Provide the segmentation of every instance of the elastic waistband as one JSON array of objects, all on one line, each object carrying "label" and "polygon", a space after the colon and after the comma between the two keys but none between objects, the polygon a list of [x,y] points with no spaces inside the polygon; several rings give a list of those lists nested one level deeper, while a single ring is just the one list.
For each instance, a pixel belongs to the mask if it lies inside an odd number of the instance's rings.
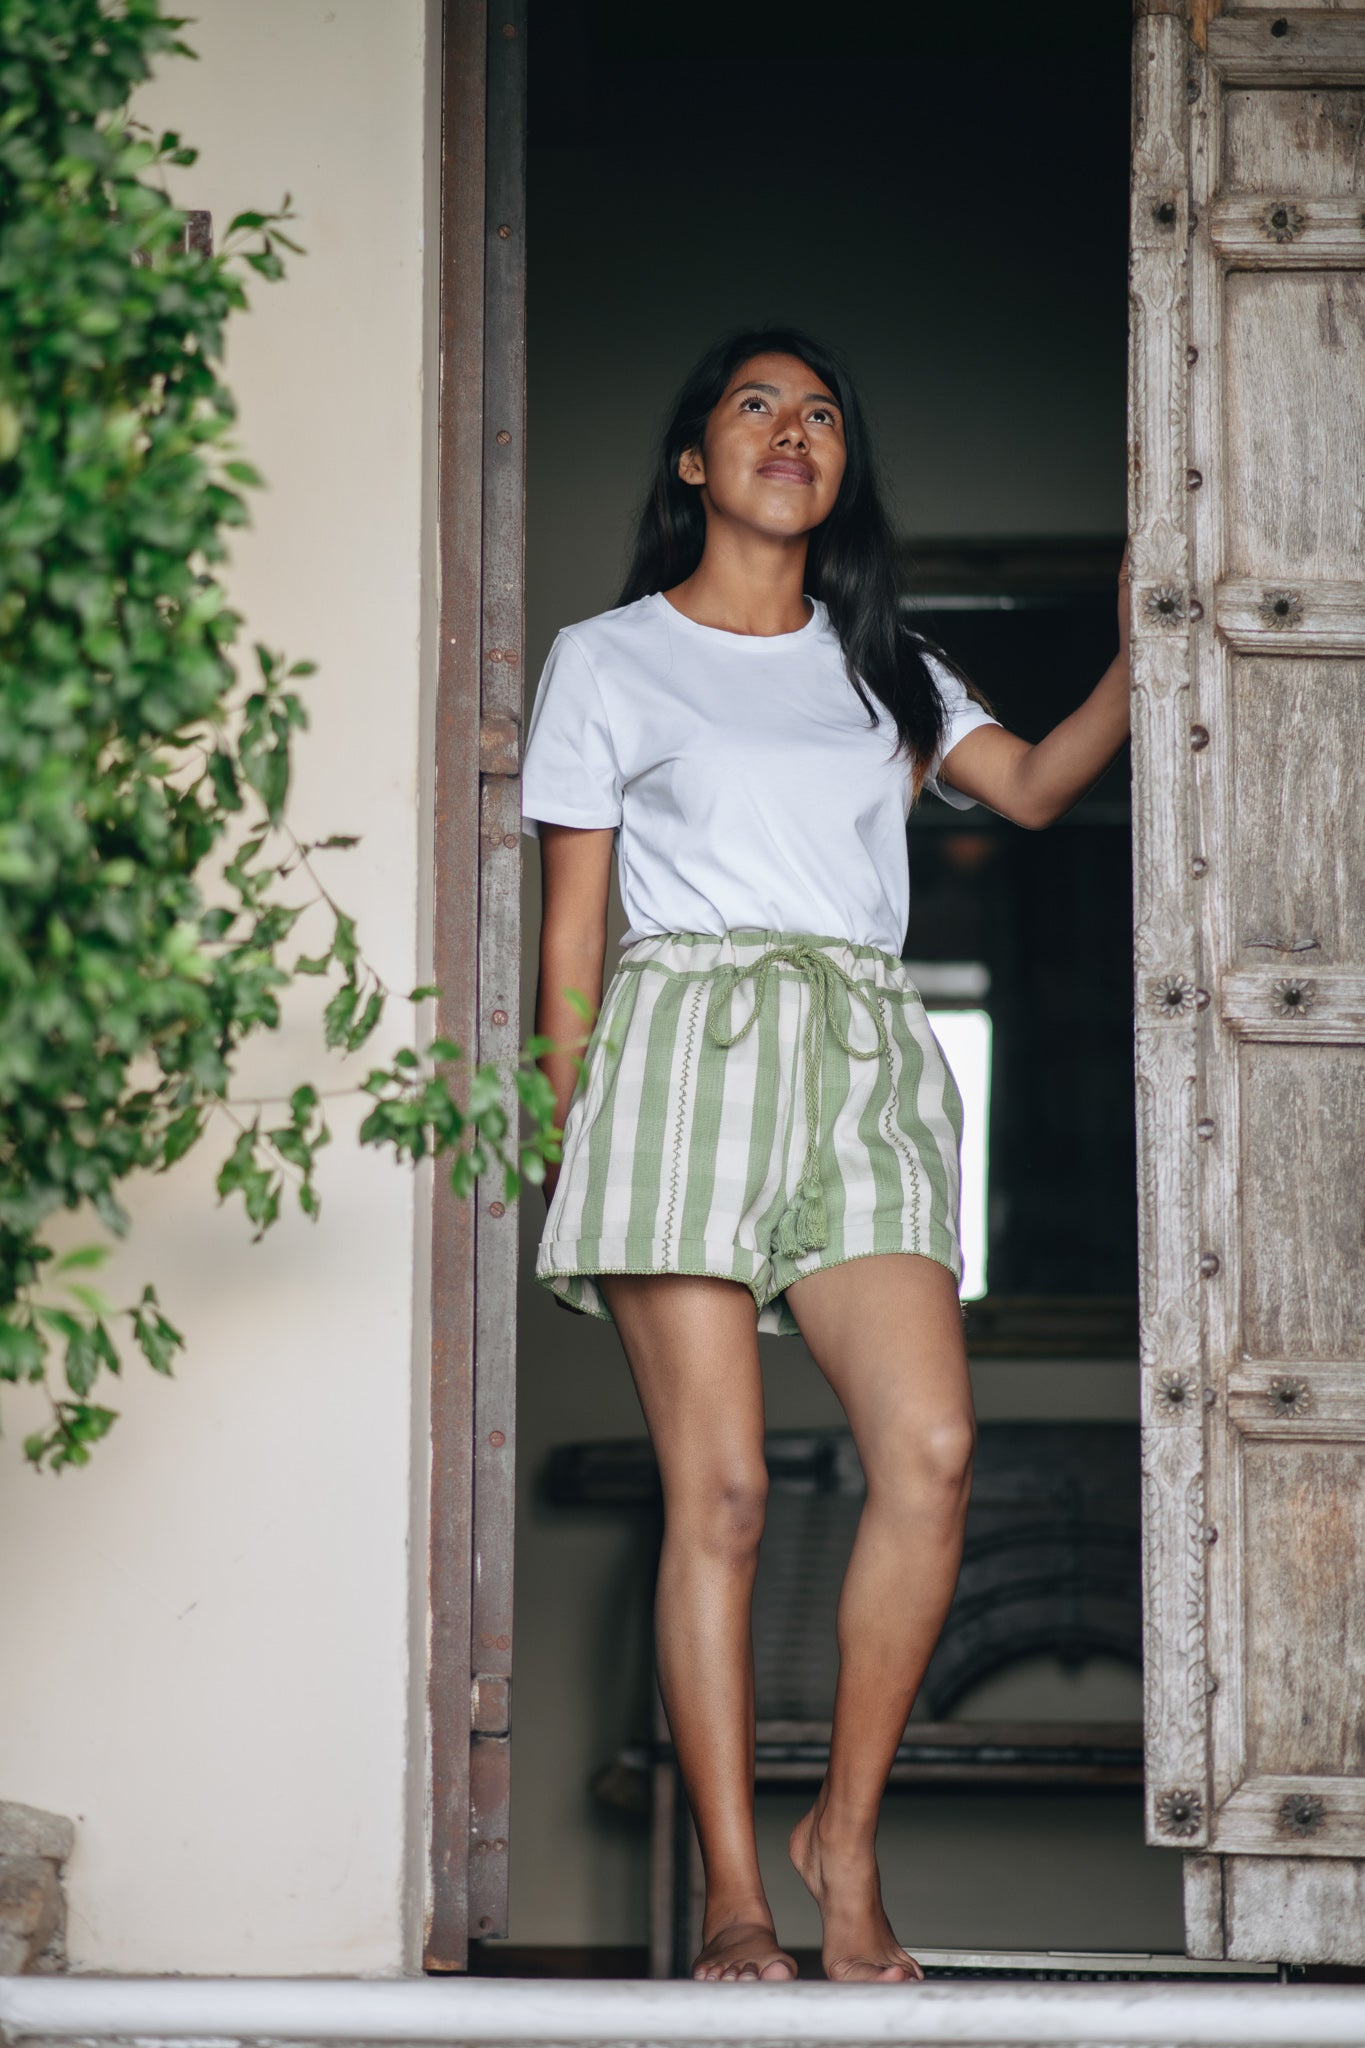
[{"label": "elastic waistband", "polygon": [[900,956],[835,935],[759,927],[735,927],[722,934],[679,931],[644,935],[622,949],[618,965],[625,968],[654,967],[681,974],[709,974],[722,964],[742,965],[777,945],[799,943],[829,952],[853,974],[914,992],[907,964]]}]

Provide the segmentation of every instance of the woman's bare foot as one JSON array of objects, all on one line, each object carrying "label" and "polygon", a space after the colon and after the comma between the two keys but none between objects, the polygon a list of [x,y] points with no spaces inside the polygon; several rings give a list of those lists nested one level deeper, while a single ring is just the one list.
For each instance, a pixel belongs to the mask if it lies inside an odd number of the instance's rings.
[{"label": "woman's bare foot", "polygon": [[797,1975],[795,1960],[778,1946],[773,1926],[763,1907],[749,1910],[749,1917],[735,1917],[714,1926],[693,1965],[692,1978],[707,1981],[793,1981]]},{"label": "woman's bare foot", "polygon": [[875,1853],[871,1842],[835,1842],[821,1828],[817,1805],[793,1829],[789,1843],[790,1858],[820,1908],[823,1925],[822,1958],[826,1976],[834,1981],[920,1982],[925,1974],[919,1964],[896,1940],[883,1907]]}]

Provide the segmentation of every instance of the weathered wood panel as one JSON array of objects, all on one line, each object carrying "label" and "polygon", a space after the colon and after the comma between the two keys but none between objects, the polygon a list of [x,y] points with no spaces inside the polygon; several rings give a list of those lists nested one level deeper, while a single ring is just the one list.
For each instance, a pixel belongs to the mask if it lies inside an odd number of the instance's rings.
[{"label": "weathered wood panel", "polygon": [[[502,0],[487,13],[487,175],[484,222],[484,371],[480,410],[483,501],[481,600],[481,731],[494,739],[481,756],[478,1058],[498,1066],[510,1133],[520,1127],[514,1068],[520,1037],[521,920],[520,733],[524,631],[525,257],[526,0]],[[470,1930],[479,1939],[508,1933],[515,1474],[517,1207],[494,1176],[477,1192],[475,1376],[473,1434],[473,1562],[470,1669],[476,1698],[498,1703],[496,1712],[474,1717],[472,1731],[469,1896]]]},{"label": "weathered wood panel", "polygon": [[1225,513],[1232,573],[1243,576],[1357,581],[1365,554],[1365,278],[1335,272],[1233,272],[1226,280],[1224,351],[1226,362]]},{"label": "weathered wood panel", "polygon": [[[1358,835],[1341,826],[1365,819],[1365,663],[1264,658],[1238,663],[1234,670],[1234,772],[1240,833],[1251,847],[1277,848],[1275,859],[1237,861],[1232,870],[1236,964],[1243,968],[1279,966],[1281,974],[1311,975],[1323,967],[1365,960],[1365,886]],[[1365,584],[1352,587],[1365,622]],[[1313,989],[1302,1019],[1307,1025],[1315,1007]]]},{"label": "weathered wood panel", "polygon": [[[483,0],[448,0],[443,10],[439,454],[441,493],[439,536],[440,611],[438,667],[433,972],[442,992],[437,1026],[462,1047],[476,1042],[478,990],[473,909],[478,878],[479,626],[482,510],[478,425],[483,374],[484,20]],[[428,1690],[430,1799],[429,1888],[423,1963],[429,1971],[465,1968],[468,1936],[469,1686],[475,1221],[472,1205],[455,1197],[446,1174],[434,1178],[432,1213],[431,1324],[432,1328]]]},{"label": "weathered wood panel", "polygon": [[[1196,9],[1164,45],[1140,16],[1136,38],[1132,400],[1135,462],[1133,551],[1138,1098],[1142,1130],[1144,1461],[1147,1483],[1149,1839],[1194,1849],[1185,1866],[1188,1940],[1199,1955],[1365,1961],[1358,1863],[1365,1854],[1365,1312],[1365,753],[1365,145],[1365,15],[1330,8]],[[1161,70],[1157,48],[1170,50],[1172,95],[1156,149],[1143,126]],[[1188,236],[1158,262],[1160,222]],[[1147,545],[1164,578],[1143,581]]]},{"label": "weathered wood panel", "polygon": [[[1365,1047],[1306,1044],[1250,1044],[1243,1050],[1243,1184],[1242,1340],[1244,1355],[1254,1358],[1355,1359],[1365,1358],[1365,1285],[1361,1285],[1365,1238]],[[1356,1483],[1365,1492],[1364,1464]]]},{"label": "weathered wood panel", "polygon": [[1256,654],[1285,650],[1294,655],[1365,655],[1365,591],[1360,584],[1296,578],[1224,579],[1215,594],[1216,627],[1235,651]]},{"label": "weathered wood panel", "polygon": [[1230,1855],[1223,1858],[1223,1905],[1228,1959],[1257,1961],[1264,1956],[1266,1928],[1276,1929],[1276,1957],[1287,1962],[1358,1962],[1365,1939],[1365,1864],[1351,1860],[1319,1860],[1291,1856],[1263,1857]]},{"label": "weathered wood panel", "polygon": [[1365,93],[1352,89],[1290,88],[1274,91],[1228,91],[1223,97],[1221,188],[1224,194],[1289,192],[1317,198],[1365,193]]},{"label": "weathered wood panel", "polygon": [[1207,1777],[1201,1373],[1195,1202],[1197,977],[1192,909],[1190,637],[1191,625],[1186,471],[1188,174],[1185,154],[1187,37],[1183,22],[1164,14],[1138,20],[1133,48],[1134,140],[1130,240],[1130,383],[1129,508],[1133,638],[1135,981],[1142,1357],[1146,1805],[1149,1838],[1190,1846],[1206,1838],[1209,1802]]},{"label": "weathered wood panel", "polygon": [[1365,84],[1365,20],[1357,10],[1285,6],[1265,10],[1245,8],[1210,21],[1208,28],[1208,55],[1221,86],[1254,85],[1281,89],[1301,83],[1334,88]]},{"label": "weathered wood panel", "polygon": [[[1329,1445],[1304,1440],[1289,1417],[1276,1438],[1262,1437],[1247,1444],[1244,1455],[1245,1573],[1248,1617],[1248,1769],[1277,1774],[1365,1775],[1365,1495],[1358,1449],[1348,1442]],[[1338,1654],[1322,1654],[1330,1644]]]}]

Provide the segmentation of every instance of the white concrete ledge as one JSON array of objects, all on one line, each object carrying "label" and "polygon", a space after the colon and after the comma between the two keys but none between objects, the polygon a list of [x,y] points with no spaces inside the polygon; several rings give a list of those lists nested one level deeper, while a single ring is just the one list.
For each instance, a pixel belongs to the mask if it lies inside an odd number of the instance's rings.
[{"label": "white concrete ledge", "polygon": [[825,2044],[837,2048],[903,2043],[928,2048],[1171,2048],[1313,2048],[1316,2043],[1358,2048],[1365,2039],[1365,1992],[1343,1987],[1248,1984],[1036,1984],[942,1981],[913,1986],[839,1986],[819,1983],[710,1985],[690,1982],[501,1980],[141,1979],[78,1977],[0,1979],[0,2036],[7,2042],[194,2044],[194,2048],[232,2048],[248,2043],[500,2044],[564,2044],[564,2048],[636,2048],[636,2044]]}]

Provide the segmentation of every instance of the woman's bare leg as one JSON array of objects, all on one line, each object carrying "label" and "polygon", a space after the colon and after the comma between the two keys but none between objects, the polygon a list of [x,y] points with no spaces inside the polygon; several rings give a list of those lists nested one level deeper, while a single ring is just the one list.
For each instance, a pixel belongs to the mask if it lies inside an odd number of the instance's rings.
[{"label": "woman's bare leg", "polygon": [[767,1494],[763,1403],[754,1300],[738,1282],[701,1276],[613,1274],[598,1280],[621,1336],[659,1463],[664,1492],[665,1527],[656,1598],[657,1664],[662,1695],[702,1851],[707,1890],[702,1949],[691,1974],[701,1978],[790,1978],[796,1975],[794,1960],[779,1948],[759,1871],[753,1816],[754,1716],[751,1598]]},{"label": "woman's bare leg", "polygon": [[840,1659],[829,1767],[814,1804],[790,1837],[792,1859],[822,1909],[825,1973],[835,1979],[896,1981],[923,1976],[920,1967],[897,1942],[883,1907],[875,1851],[879,1807],[891,1764],[951,1602],[959,1568],[975,1431],[958,1296],[948,1269],[919,1255],[887,1253],[803,1276],[788,1289],[788,1299],[808,1346],[847,1412],[867,1481],[867,1496],[840,1596],[837,1627]]}]

